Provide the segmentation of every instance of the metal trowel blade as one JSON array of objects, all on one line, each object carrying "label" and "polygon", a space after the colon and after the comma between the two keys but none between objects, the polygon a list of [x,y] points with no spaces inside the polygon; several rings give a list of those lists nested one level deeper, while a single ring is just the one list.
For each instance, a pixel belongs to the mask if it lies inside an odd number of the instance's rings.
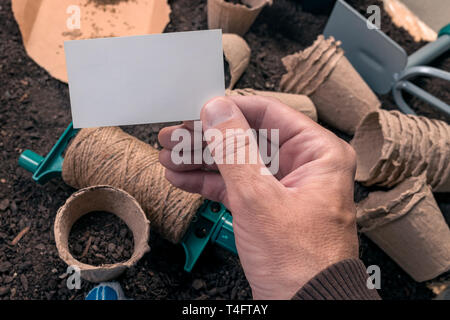
[{"label": "metal trowel blade", "polygon": [[380,94],[384,94],[390,91],[394,83],[394,75],[405,69],[407,61],[407,54],[400,46],[380,30],[376,29],[374,25],[365,18],[343,0],[338,0],[327,23],[324,32],[325,37],[333,36],[337,40],[341,41],[347,58],[362,77],[373,90]]}]

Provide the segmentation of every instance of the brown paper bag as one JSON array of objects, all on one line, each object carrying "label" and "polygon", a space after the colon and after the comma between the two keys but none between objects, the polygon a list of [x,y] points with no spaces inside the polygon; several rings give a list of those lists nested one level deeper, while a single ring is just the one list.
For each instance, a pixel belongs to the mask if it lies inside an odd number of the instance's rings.
[{"label": "brown paper bag", "polygon": [[223,0],[208,0],[207,4],[208,24],[208,29],[221,29],[225,33],[234,33],[242,36],[246,33],[266,4],[272,5],[272,0],[241,0],[246,5],[240,4],[236,4]]},{"label": "brown paper bag", "polygon": [[[59,210],[56,216],[54,227],[55,240],[60,258],[69,266],[76,266],[80,268],[82,278],[88,281],[95,282],[99,282],[108,281],[117,277],[128,268],[136,264],[144,254],[150,250],[148,243],[150,228],[150,224],[140,206],[134,198],[124,191],[110,186],[94,186],[79,190],[73,194]],[[97,266],[88,265],[80,262],[73,257],[70,252],[68,242],[70,231],[73,225],[79,218],[88,213],[96,211],[104,211],[112,213],[116,215],[124,221],[133,233],[134,241],[134,251],[132,256],[128,261]]]},{"label": "brown paper bag", "polygon": [[319,118],[325,122],[346,133],[353,134],[357,126],[365,115],[378,109],[381,104],[378,99],[357,72],[343,55],[343,51],[340,47],[340,42],[336,41],[331,37],[326,40],[321,34],[312,46],[298,53],[282,58],[287,71],[283,76],[280,82],[280,91],[308,95],[314,103],[317,109]]},{"label": "brown paper bag", "polygon": [[422,176],[409,178],[390,191],[380,191],[369,194],[368,198],[357,204],[357,221],[361,232],[363,232],[405,270],[412,277],[419,282],[431,279],[450,269],[450,231],[432,194],[431,189],[426,183],[426,176]]},{"label": "brown paper bag", "polygon": [[[22,35],[23,42],[28,55],[37,63],[48,71],[50,75],[63,82],[67,82],[67,78],[63,45],[65,40],[73,40],[95,38],[140,35],[162,32],[169,21],[170,8],[166,0],[157,0],[147,1],[143,0],[123,1],[113,5],[98,5],[102,1],[92,0],[12,0],[12,9]],[[76,28],[78,14],[75,7],[79,8],[80,28]]]}]

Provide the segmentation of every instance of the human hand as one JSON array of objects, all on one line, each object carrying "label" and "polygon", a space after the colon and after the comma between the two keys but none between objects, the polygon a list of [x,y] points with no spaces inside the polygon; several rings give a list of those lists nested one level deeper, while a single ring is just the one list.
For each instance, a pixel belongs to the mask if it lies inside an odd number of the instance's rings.
[{"label": "human hand", "polygon": [[[216,129],[225,134],[226,129],[274,129],[279,129],[279,171],[274,175],[262,175],[266,167],[259,158],[256,163],[234,164],[217,164],[223,155],[217,152],[217,141],[208,142],[216,164],[174,164],[171,154],[178,141],[171,141],[172,134],[178,129],[186,129],[194,136],[194,128],[192,122],[165,128],[160,131],[159,140],[163,148],[159,156],[161,164],[166,167],[166,177],[173,185],[189,192],[198,193],[211,200],[221,202],[232,212],[236,245],[242,266],[251,287],[254,299],[290,299],[301,287],[322,270],[341,260],[358,257],[358,243],[355,220],[355,206],[353,200],[353,186],[356,163],[353,149],[345,142],[304,115],[294,110],[275,99],[255,96],[233,96],[213,99],[204,106],[201,112],[203,130]],[[231,149],[236,154],[248,151],[255,140],[238,144]],[[197,148],[205,148],[207,143],[192,147],[192,153]]]}]

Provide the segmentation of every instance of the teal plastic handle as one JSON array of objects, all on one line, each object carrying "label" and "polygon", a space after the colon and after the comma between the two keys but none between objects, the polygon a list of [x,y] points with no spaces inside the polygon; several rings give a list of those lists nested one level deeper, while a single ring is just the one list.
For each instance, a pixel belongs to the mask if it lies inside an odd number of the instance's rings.
[{"label": "teal plastic handle", "polygon": [[36,172],[39,167],[39,165],[43,162],[44,158],[44,157],[41,156],[30,150],[25,150],[20,156],[18,161],[19,165],[28,171],[33,173]]},{"label": "teal plastic handle", "polygon": [[47,155],[48,156],[43,157],[30,150],[26,150],[19,156],[18,165],[33,173],[32,179],[41,185],[53,178],[61,175],[63,159],[62,155],[72,137],[75,136],[78,131],[77,129],[73,129],[73,125],[71,122],[70,124]]},{"label": "teal plastic handle", "polygon": [[232,224],[232,216],[223,204],[207,200],[199,209],[181,243],[185,251],[186,257],[184,269],[185,271],[190,272],[193,268],[208,242],[215,243],[233,253],[237,254],[237,252]]},{"label": "teal plastic handle", "polygon": [[450,37],[450,23],[448,24],[442,28],[439,32],[438,37],[440,37],[444,35],[449,35]]},{"label": "teal plastic handle", "polygon": [[215,243],[233,253],[237,254],[237,250],[236,248],[234,234],[231,214],[227,210],[222,216],[211,238],[211,242]]}]

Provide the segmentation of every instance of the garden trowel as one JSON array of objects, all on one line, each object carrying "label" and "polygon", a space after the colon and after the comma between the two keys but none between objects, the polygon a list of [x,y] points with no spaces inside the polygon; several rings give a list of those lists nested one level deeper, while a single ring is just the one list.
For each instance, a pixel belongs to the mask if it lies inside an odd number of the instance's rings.
[{"label": "garden trowel", "polygon": [[343,0],[337,0],[335,6],[324,30],[324,37],[332,36],[341,42],[347,58],[371,88],[378,94],[385,94],[391,91],[398,106],[404,113],[415,114],[404,100],[402,94],[403,90],[427,102],[438,111],[450,116],[450,106],[409,81],[412,77],[425,76],[433,76],[450,81],[450,73],[426,65],[439,56],[450,49],[450,24],[442,29],[437,40],[426,45],[412,55],[408,57],[405,50],[380,30],[376,25],[372,23]]}]

